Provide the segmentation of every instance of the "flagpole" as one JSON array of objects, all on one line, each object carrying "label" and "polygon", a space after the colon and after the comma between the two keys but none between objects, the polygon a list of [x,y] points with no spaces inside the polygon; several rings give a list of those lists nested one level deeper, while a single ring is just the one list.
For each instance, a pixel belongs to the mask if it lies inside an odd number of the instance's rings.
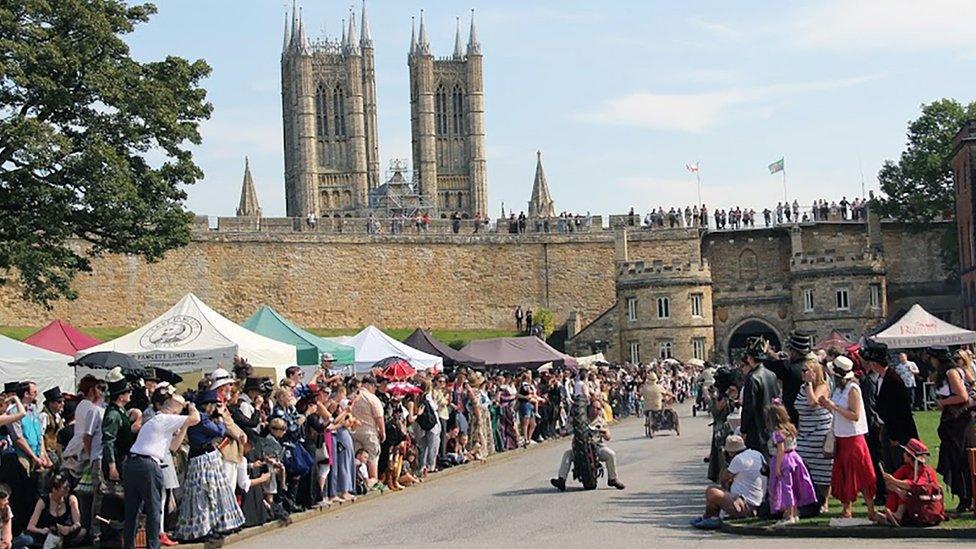
[{"label": "flagpole", "polygon": [[786,181],[785,159],[785,155],[783,165],[782,174],[784,193],[784,199],[786,203],[785,205],[788,206],[788,197]]},{"label": "flagpole", "polygon": [[697,184],[698,200],[699,206],[703,205],[701,192],[700,171],[700,161],[696,161],[696,172],[695,170]]}]

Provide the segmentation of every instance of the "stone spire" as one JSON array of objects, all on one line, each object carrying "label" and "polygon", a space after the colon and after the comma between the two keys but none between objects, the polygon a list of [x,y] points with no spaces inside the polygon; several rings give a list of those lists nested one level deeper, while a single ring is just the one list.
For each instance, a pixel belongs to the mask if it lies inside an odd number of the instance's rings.
[{"label": "stone spire", "polygon": [[546,179],[541,161],[541,151],[537,151],[537,165],[531,197],[528,206],[528,216],[531,218],[550,217],[554,217],[555,213],[554,204],[550,194],[548,184]]},{"label": "stone spire", "polygon": [[347,31],[347,27],[345,19],[341,19],[341,25],[342,31],[341,44],[345,49],[349,43],[349,39]]},{"label": "stone spire", "polygon": [[470,25],[469,38],[467,46],[467,52],[469,55],[476,54],[481,54],[481,48],[478,40],[474,16],[474,11],[472,8],[471,13],[471,21]]},{"label": "stone spire", "polygon": [[291,41],[291,29],[289,25],[289,16],[286,9],[284,20],[284,35],[283,40],[282,53],[286,52]]},{"label": "stone spire", "polygon": [[253,180],[249,167],[249,160],[245,156],[245,168],[239,205],[236,215],[239,217],[261,217],[261,209],[259,205]]},{"label": "stone spire", "polygon": [[430,50],[430,45],[427,36],[423,9],[420,13],[420,21],[418,43],[418,52],[422,54],[429,54]]},{"label": "stone spire", "polygon": [[362,5],[361,21],[362,29],[360,44],[362,48],[372,48],[372,42],[371,33],[367,17],[366,0],[363,0]]},{"label": "stone spire", "polygon": [[417,49],[417,43],[415,29],[415,21],[414,17],[411,17],[411,32],[410,47],[409,54],[412,55],[416,53]]},{"label": "stone spire", "polygon": [[453,56],[454,59],[462,59],[464,54],[461,43],[460,25],[460,21],[457,17],[456,24],[456,32],[454,49]]},{"label": "stone spire", "polygon": [[354,12],[350,9],[347,35],[348,41],[346,45],[346,50],[348,54],[355,55],[359,55],[359,39],[358,41]]},{"label": "stone spire", "polygon": [[300,53],[304,54],[308,54],[311,48],[304,28],[302,13],[302,9],[300,7],[298,17],[297,30],[292,32],[297,34],[297,47]]}]

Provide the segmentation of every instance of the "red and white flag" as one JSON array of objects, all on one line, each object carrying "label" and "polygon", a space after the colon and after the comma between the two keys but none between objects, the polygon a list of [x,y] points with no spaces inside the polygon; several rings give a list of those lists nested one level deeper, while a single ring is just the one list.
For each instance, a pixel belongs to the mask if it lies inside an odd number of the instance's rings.
[{"label": "red and white flag", "polygon": [[699,171],[699,167],[698,163],[697,163],[693,165],[689,164],[686,164],[686,168],[689,172],[694,173],[700,172]]}]

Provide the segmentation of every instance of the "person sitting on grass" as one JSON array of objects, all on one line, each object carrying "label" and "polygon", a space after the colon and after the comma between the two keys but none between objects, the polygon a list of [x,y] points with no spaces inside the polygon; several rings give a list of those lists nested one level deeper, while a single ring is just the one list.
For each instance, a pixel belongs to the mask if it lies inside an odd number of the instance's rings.
[{"label": "person sitting on grass", "polygon": [[765,480],[762,474],[764,462],[762,454],[756,450],[747,448],[741,436],[733,434],[727,437],[724,447],[725,458],[729,464],[727,469],[722,472],[720,478],[721,486],[712,485],[707,488],[705,494],[705,510],[703,515],[691,521],[693,527],[701,529],[719,529],[722,524],[721,514],[731,518],[745,518],[754,516],[763,499],[765,491]]},{"label": "person sitting on grass", "polygon": [[929,454],[929,450],[926,445],[917,439],[911,439],[906,445],[902,446],[904,463],[892,474],[885,472],[881,473],[888,492],[885,511],[880,520],[894,526],[900,526],[908,505],[909,490],[914,484],[929,483],[938,485],[938,480],[935,469],[926,464],[926,458]]}]

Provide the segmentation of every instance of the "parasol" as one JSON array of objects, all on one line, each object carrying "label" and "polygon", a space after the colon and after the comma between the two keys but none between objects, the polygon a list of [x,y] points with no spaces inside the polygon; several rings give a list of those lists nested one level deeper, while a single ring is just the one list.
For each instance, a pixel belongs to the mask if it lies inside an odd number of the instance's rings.
[{"label": "parasol", "polygon": [[411,378],[416,374],[416,370],[404,359],[399,357],[388,357],[377,362],[373,368],[382,368],[382,376],[392,381],[404,381]]},{"label": "parasol", "polygon": [[116,367],[120,367],[124,376],[146,377],[149,373],[136,359],[129,355],[113,351],[100,351],[85,355],[69,363],[69,366],[79,367],[80,366],[95,369],[101,369],[110,370]]},{"label": "parasol", "polygon": [[416,395],[421,393],[421,389],[417,386],[407,382],[399,381],[388,384],[387,391],[395,396]]}]

